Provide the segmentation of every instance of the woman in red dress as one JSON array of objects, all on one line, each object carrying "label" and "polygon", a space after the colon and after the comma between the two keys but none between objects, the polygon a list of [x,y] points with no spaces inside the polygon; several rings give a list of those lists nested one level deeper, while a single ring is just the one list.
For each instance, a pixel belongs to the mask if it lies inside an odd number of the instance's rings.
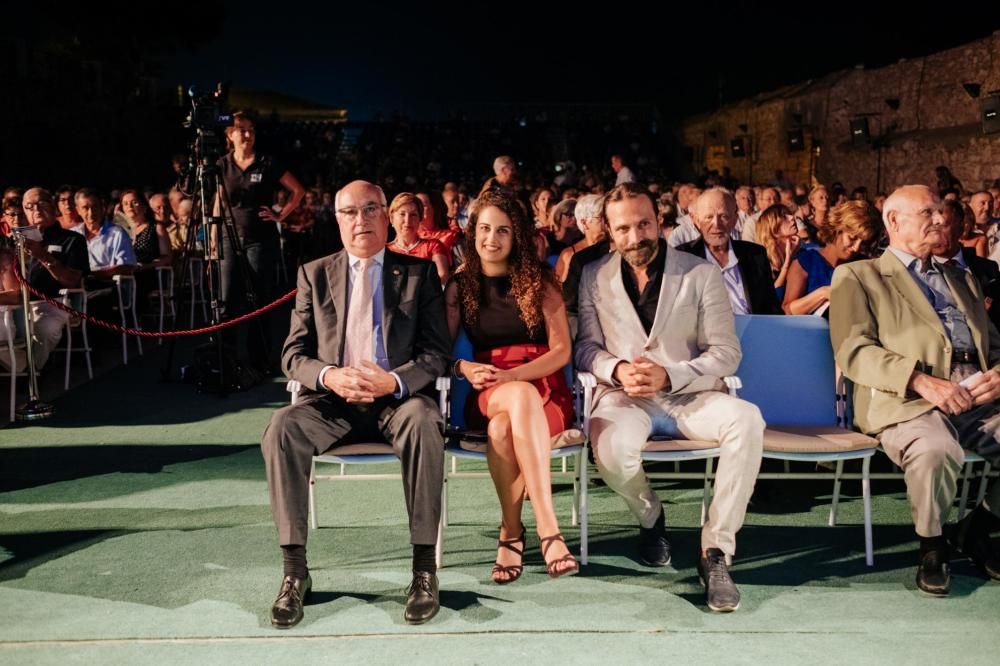
[{"label": "woman in red dress", "polygon": [[446,209],[443,198],[440,194],[435,193],[433,197],[427,193],[421,192],[416,194],[422,205],[422,216],[418,233],[420,238],[438,240],[447,250],[449,262],[449,267],[452,263],[452,254],[454,246],[461,239],[461,232],[452,228],[448,225]]},{"label": "woman in red dress", "polygon": [[432,238],[421,238],[418,233],[423,213],[423,202],[412,193],[404,192],[393,198],[389,210],[389,216],[396,233],[395,239],[386,246],[391,251],[429,260],[435,264],[442,285],[446,284],[449,274],[449,253],[441,242]]},{"label": "woman in red dress", "polygon": [[500,500],[502,515],[497,559],[491,576],[499,584],[515,581],[522,573],[525,531],[521,518],[523,499],[530,496],[548,574],[553,577],[578,572],[578,565],[560,533],[552,502],[550,469],[551,437],[569,428],[572,420],[572,397],[563,372],[572,354],[567,316],[559,285],[548,265],[538,260],[533,247],[533,224],[515,197],[496,190],[483,193],[472,208],[466,242],[466,261],[449,284],[445,293],[450,330],[454,338],[463,324],[473,347],[475,362],[459,360],[455,372],[470,381],[474,389],[465,409],[469,428],[484,427],[488,436],[487,462]]}]

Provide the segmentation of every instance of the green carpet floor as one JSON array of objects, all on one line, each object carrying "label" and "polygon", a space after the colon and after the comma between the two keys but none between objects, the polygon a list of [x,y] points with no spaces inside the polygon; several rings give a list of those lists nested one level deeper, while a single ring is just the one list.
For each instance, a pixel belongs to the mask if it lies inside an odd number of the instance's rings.
[{"label": "green carpet floor", "polygon": [[[503,588],[490,582],[498,516],[492,485],[484,480],[454,480],[450,491],[450,524],[445,533],[441,615],[428,625],[412,628],[401,620],[409,560],[405,511],[398,481],[322,482],[317,486],[321,527],[311,535],[308,552],[315,587],[302,624],[283,633],[270,628],[266,615],[280,581],[280,557],[271,520],[258,441],[271,411],[287,398],[279,381],[226,399],[197,394],[191,386],[158,383],[153,360],[113,371],[57,400],[58,416],[45,424],[0,428],[0,663],[312,663],[648,663],[654,660],[690,663],[929,663],[996,664],[1000,659],[1000,584],[981,579],[964,560],[955,563],[952,596],[944,600],[924,597],[914,587],[915,545],[904,491],[900,482],[874,482],[876,567],[864,566],[859,484],[846,482],[839,527],[826,527],[830,482],[764,482],[741,534],[733,574],[744,596],[741,610],[723,617],[707,611],[694,567],[700,496],[698,483],[660,483],[674,551],[674,566],[658,570],[644,568],[632,556],[635,528],[621,501],[601,485],[591,486],[591,561],[579,576],[552,581],[545,576],[528,510],[529,547],[525,577]],[[578,546],[578,530],[569,524],[570,488],[557,485],[556,504],[572,549]]]}]

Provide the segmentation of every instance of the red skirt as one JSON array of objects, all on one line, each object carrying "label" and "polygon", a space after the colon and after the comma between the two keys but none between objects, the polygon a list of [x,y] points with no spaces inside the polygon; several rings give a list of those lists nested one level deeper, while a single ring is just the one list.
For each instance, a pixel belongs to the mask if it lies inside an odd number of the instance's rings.
[{"label": "red skirt", "polygon": [[[572,426],[573,412],[573,396],[567,385],[564,374],[561,370],[548,376],[530,381],[541,396],[550,436],[558,434]],[[550,348],[546,345],[521,344],[501,347],[475,354],[475,362],[492,365],[500,370],[508,370],[525,364],[548,352]],[[480,391],[473,390],[469,393],[464,410],[467,427],[472,430],[486,430],[488,422],[487,411],[490,395],[503,384]]]}]

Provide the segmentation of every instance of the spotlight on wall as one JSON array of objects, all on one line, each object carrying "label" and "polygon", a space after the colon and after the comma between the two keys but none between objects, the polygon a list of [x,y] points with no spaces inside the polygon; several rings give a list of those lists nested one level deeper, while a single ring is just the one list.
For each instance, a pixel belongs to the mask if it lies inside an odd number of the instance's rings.
[{"label": "spotlight on wall", "polygon": [[746,153],[744,139],[743,137],[738,137],[731,140],[731,156],[734,158],[744,158]]},{"label": "spotlight on wall", "polygon": [[897,111],[900,107],[900,98],[886,98],[884,101],[889,108],[893,111]]},{"label": "spotlight on wall", "polygon": [[980,83],[972,82],[966,82],[961,85],[965,91],[969,96],[969,97],[974,99],[979,97],[981,92],[982,87]]}]

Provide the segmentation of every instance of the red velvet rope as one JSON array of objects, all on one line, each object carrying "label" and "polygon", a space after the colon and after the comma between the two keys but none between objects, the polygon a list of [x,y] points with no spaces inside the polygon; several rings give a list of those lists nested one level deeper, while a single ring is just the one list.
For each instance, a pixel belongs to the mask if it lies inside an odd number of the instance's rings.
[{"label": "red velvet rope", "polygon": [[103,321],[49,298],[35,289],[23,279],[18,269],[15,265],[14,273],[18,281],[34,296],[68,313],[73,316],[78,317],[103,328],[139,337],[152,338],[188,336],[194,336],[213,332],[237,325],[255,317],[267,313],[296,296],[297,289],[292,290],[271,303],[234,319],[202,328],[160,332],[145,331],[140,329],[135,329]]}]

